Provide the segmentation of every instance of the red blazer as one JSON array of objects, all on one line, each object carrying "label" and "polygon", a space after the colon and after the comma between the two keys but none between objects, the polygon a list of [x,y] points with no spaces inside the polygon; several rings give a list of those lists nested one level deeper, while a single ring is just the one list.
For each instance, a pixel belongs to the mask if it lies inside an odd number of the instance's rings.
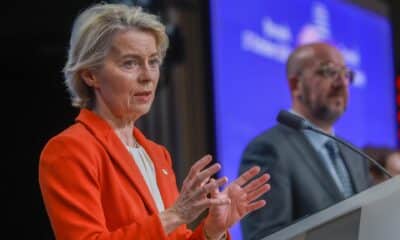
[{"label": "red blazer", "polygon": [[[203,239],[203,232],[202,223],[193,233],[183,225],[167,236],[164,231],[158,216],[158,211],[145,182],[131,155],[108,124],[89,110],[81,110],[75,124],[63,131],[48,142],[41,153],[39,168],[39,182],[46,209],[57,240],[70,240],[93,239],[100,240],[113,239],[117,240],[128,239],[132,240],[145,239]],[[154,164],[158,186],[166,209],[170,207],[179,195],[169,153],[165,148],[147,139],[137,128],[133,133],[138,142],[144,147]]]}]

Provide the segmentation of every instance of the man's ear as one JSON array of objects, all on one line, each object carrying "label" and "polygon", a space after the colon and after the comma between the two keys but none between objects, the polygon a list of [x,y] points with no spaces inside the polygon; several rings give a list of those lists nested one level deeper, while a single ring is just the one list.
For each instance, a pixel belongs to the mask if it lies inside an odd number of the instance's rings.
[{"label": "man's ear", "polygon": [[91,70],[87,69],[83,69],[85,70],[81,70],[79,74],[80,76],[88,86],[95,88],[99,87],[98,86],[98,81],[96,77]]},{"label": "man's ear", "polygon": [[301,92],[303,81],[302,82],[301,77],[298,75],[293,75],[288,79],[289,83],[289,86],[291,94],[294,99],[299,99],[299,101],[302,97],[302,90]]},{"label": "man's ear", "polygon": [[293,76],[290,76],[288,80],[289,82],[289,87],[291,92],[295,92],[296,90],[300,89],[300,83],[301,85],[300,77],[296,75],[291,75]]}]

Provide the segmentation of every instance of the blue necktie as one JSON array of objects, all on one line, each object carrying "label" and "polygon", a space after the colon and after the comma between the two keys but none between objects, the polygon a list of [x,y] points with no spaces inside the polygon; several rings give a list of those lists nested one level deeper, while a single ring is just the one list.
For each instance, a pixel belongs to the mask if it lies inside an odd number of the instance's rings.
[{"label": "blue necktie", "polygon": [[343,193],[346,198],[349,197],[354,194],[354,192],[352,182],[350,178],[349,173],[340,154],[339,149],[335,142],[334,143],[331,139],[324,144],[327,150],[327,151],[338,176],[340,181],[342,184],[342,189],[341,189]]}]

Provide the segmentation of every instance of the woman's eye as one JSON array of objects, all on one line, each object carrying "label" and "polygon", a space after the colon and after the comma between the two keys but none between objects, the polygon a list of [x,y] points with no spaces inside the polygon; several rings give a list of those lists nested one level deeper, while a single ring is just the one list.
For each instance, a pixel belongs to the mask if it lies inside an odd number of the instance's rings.
[{"label": "woman's eye", "polygon": [[128,60],[123,62],[123,66],[127,68],[131,68],[137,66],[138,64],[139,63],[135,60]]},{"label": "woman's eye", "polygon": [[150,60],[150,65],[154,67],[158,67],[160,65],[160,61],[157,57],[157,59],[154,59]]}]

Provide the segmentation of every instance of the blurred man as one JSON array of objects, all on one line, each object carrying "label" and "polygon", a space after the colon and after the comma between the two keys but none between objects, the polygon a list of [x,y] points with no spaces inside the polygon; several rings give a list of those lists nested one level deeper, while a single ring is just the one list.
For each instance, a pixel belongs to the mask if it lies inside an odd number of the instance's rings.
[{"label": "blurred man", "polygon": [[[393,176],[400,175],[400,150],[387,147],[383,147],[370,145],[363,148],[363,151],[374,159],[379,163]],[[388,176],[384,174],[385,173],[376,166],[377,165],[370,164],[369,169],[374,184],[378,184],[388,179]]]},{"label": "blurred man", "polygon": [[[326,137],[310,131],[296,131],[280,124],[263,133],[251,141],[244,152],[240,167],[240,173],[254,165],[262,166],[263,170],[271,173],[271,191],[263,197],[269,207],[254,212],[245,218],[241,223],[244,239],[260,239],[288,225],[299,218],[312,214],[367,188],[372,183],[368,174],[368,165],[365,159],[336,143]],[[287,77],[290,89],[292,102],[292,113],[299,115],[310,121],[314,126],[327,133],[334,135],[334,123],[338,120],[345,110],[348,102],[349,92],[349,86],[353,80],[353,72],[346,67],[343,56],[336,48],[325,43],[314,43],[301,46],[293,51],[287,60]]]}]

